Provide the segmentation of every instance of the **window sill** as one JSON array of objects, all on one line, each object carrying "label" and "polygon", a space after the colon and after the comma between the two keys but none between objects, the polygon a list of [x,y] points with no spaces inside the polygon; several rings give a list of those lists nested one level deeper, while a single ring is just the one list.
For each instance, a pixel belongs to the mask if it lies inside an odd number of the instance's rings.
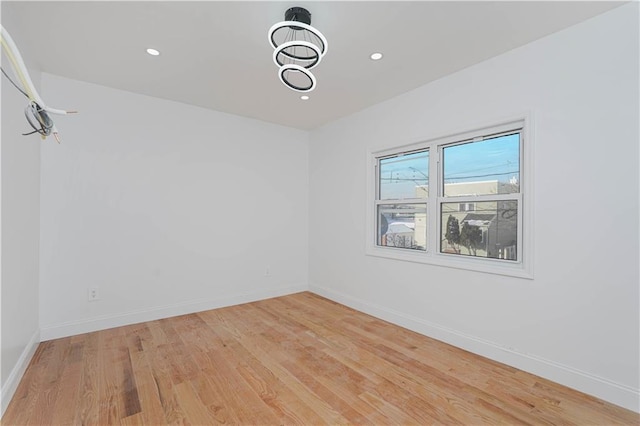
[{"label": "window sill", "polygon": [[463,257],[455,255],[418,251],[407,249],[391,248],[387,248],[375,246],[367,246],[365,255],[396,260],[427,264],[444,267],[467,270],[484,273],[528,279],[533,279],[533,272],[526,268],[522,262],[502,261],[469,257]]}]

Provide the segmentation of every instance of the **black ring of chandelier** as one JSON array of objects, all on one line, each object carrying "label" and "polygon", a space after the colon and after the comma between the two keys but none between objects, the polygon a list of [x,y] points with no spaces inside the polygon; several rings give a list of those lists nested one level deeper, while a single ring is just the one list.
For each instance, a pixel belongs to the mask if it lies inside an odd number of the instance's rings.
[{"label": "black ring of chandelier", "polygon": [[[313,74],[305,68],[299,65],[293,64],[288,64],[281,66],[278,72],[279,77],[283,84],[292,89],[296,91],[303,92],[310,92],[315,88],[316,84],[316,80]],[[288,71],[298,72],[303,75],[309,80],[309,84],[306,86],[299,86],[290,82],[284,74]]]},{"label": "black ring of chandelier", "polygon": [[[268,35],[270,42],[274,49],[277,49],[279,45],[275,40],[275,35],[277,31],[286,28],[295,28],[294,31],[305,30],[309,32],[317,38],[320,42],[322,46],[319,46],[320,53],[319,57],[324,56],[328,48],[328,42],[322,33],[310,25],[297,21],[283,21],[273,25],[270,29]],[[283,52],[284,55],[296,60],[307,61],[313,60],[316,56],[302,56],[287,52]]]},{"label": "black ring of chandelier", "polygon": [[[277,66],[280,67],[288,64],[280,60],[280,55],[283,55],[295,61],[307,62],[311,61],[311,63],[302,66],[307,69],[312,69],[320,62],[322,55],[319,49],[315,44],[305,41],[294,41],[296,40],[283,43],[273,52],[273,59]],[[295,51],[296,47],[313,50],[315,56],[309,56],[309,59],[300,59],[297,55],[290,53],[291,48]]]}]

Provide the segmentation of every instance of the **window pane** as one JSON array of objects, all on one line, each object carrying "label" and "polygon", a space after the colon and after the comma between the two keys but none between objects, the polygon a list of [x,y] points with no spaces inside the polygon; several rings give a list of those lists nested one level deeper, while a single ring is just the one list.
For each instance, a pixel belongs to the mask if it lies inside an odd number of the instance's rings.
[{"label": "window pane", "polygon": [[428,151],[420,151],[393,157],[380,159],[379,162],[379,199],[393,199],[424,198],[428,198],[428,173],[429,155]]},{"label": "window pane", "polygon": [[519,192],[520,178],[520,134],[516,133],[475,142],[445,147],[443,153],[444,196],[467,196],[515,193]]},{"label": "window pane", "polygon": [[441,233],[441,252],[471,256],[511,260],[517,260],[517,225],[518,201],[475,202],[475,211],[469,212],[460,212],[459,203],[441,203],[441,209],[442,228]]},{"label": "window pane", "polygon": [[427,225],[426,204],[401,204],[379,205],[377,215],[378,232],[377,233],[377,242],[379,246],[398,247],[419,250],[426,250],[426,229]]}]

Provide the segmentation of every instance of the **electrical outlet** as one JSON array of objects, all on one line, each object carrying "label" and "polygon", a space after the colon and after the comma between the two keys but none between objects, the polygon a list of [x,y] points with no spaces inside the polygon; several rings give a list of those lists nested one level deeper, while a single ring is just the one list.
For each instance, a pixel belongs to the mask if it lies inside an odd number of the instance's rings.
[{"label": "electrical outlet", "polygon": [[93,302],[91,301],[96,301],[100,299],[99,293],[99,289],[96,287],[92,288],[90,288],[88,292],[88,301]]}]

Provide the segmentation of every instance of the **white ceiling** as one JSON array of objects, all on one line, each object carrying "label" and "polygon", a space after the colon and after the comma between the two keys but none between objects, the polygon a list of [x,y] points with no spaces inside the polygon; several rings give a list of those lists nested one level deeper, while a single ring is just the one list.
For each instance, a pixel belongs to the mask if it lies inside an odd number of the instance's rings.
[{"label": "white ceiling", "polygon": [[[16,43],[32,56],[26,60],[45,72],[302,129],[312,129],[572,25],[623,4],[619,2],[520,2],[431,2],[425,1],[403,2],[328,1],[320,2],[186,2],[127,1],[113,2],[3,2],[3,15],[13,19],[1,21],[10,33],[17,32]],[[309,101],[301,101],[298,94],[279,82],[266,32],[274,23],[283,20],[284,11],[293,6],[303,6],[312,13],[312,23],[330,42],[327,54],[313,72],[319,82]],[[372,62],[368,55],[379,50],[386,55],[382,61]],[[157,48],[162,54],[153,58],[144,52],[147,47]]]}]

